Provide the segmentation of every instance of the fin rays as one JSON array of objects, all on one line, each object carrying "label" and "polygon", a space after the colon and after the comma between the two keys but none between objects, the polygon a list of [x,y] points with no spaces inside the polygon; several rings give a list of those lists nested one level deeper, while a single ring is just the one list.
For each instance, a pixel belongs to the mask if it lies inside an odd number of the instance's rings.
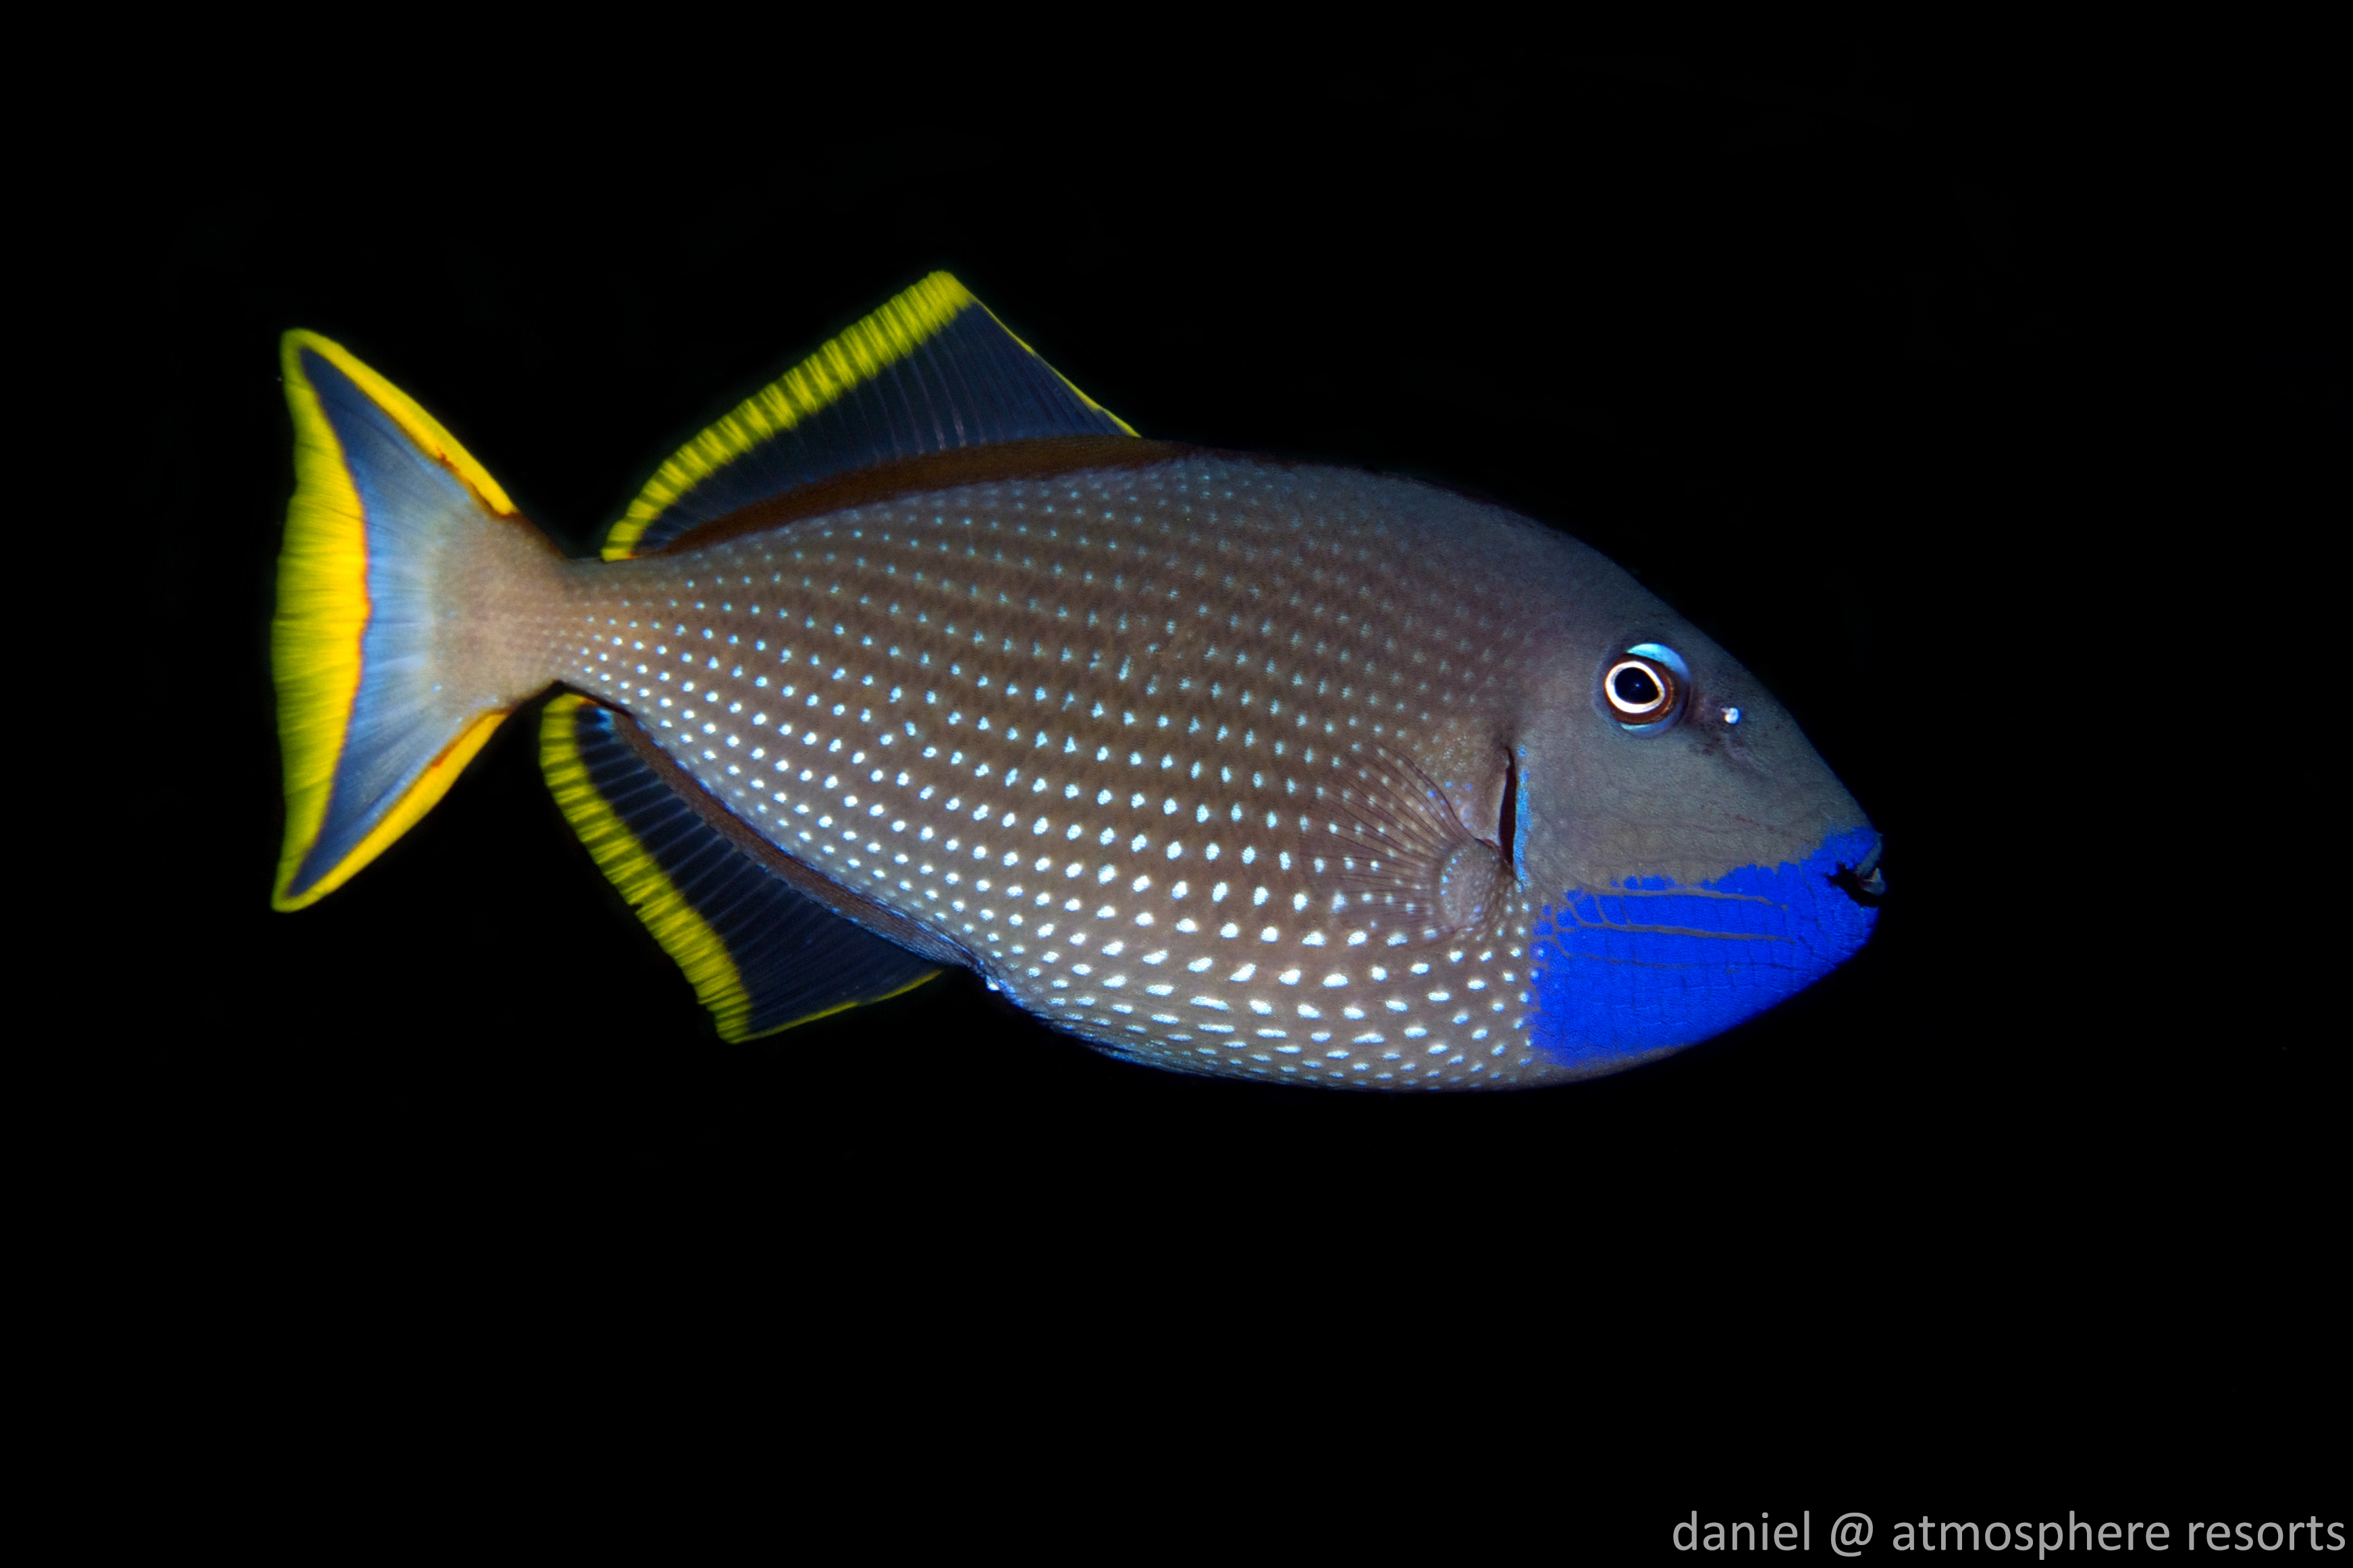
[{"label": "fin rays", "polygon": [[695,527],[829,476],[961,447],[1058,436],[1134,436],[1133,429],[1071,384],[1001,323],[951,275],[931,275],[859,321],[700,433],[663,463],[609,532],[601,550],[608,561],[643,555],[671,544]]},{"label": "fin rays", "polygon": [[464,572],[480,562],[465,547],[485,529],[512,530],[514,510],[501,489],[427,413],[341,347],[311,332],[286,333],[280,359],[296,437],[296,489],[289,504],[271,641],[287,805],[287,831],[272,900],[281,910],[304,907],[346,881],[432,807],[515,704],[505,693],[459,695],[436,662],[434,605],[446,571]]},{"label": "fin rays", "polygon": [[688,977],[725,1039],[746,1040],[902,992],[938,973],[938,965],[858,926],[798,891],[718,830],[638,752],[626,731],[634,721],[573,692],[551,701],[542,721],[542,762],[557,802],[597,864]]}]

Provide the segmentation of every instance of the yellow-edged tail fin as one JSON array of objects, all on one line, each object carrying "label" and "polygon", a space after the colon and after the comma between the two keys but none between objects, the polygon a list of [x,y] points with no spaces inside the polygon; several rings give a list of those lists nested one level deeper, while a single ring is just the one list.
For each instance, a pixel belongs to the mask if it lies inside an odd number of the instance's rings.
[{"label": "yellow-edged tail fin", "polygon": [[281,340],[282,375],[294,426],[296,478],[280,561],[272,650],[287,806],[286,837],[272,898],[278,909],[301,909],[342,884],[401,835],[438,801],[507,713],[549,680],[484,626],[515,577],[557,569],[554,549],[522,519],[501,488],[428,413],[338,345],[300,330]]}]

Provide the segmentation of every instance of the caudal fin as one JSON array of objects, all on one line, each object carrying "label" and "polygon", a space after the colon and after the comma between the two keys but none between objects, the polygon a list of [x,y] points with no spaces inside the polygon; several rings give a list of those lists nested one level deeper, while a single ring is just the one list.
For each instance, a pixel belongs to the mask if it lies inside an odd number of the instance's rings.
[{"label": "caudal fin", "polygon": [[282,374],[294,424],[297,479],[280,560],[272,650],[287,805],[286,838],[272,898],[277,909],[301,909],[334,889],[393,842],[438,801],[505,716],[548,681],[483,630],[503,584],[558,567],[554,549],[522,519],[499,484],[421,407],[335,343],[299,330],[281,340]]}]

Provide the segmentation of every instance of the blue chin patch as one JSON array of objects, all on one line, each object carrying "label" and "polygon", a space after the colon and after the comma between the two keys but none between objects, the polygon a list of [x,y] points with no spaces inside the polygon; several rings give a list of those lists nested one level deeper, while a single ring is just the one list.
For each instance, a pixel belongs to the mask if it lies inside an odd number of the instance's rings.
[{"label": "blue chin patch", "polygon": [[1635,1057],[1696,1043],[1749,1018],[1813,984],[1858,950],[1868,938],[1878,916],[1831,880],[1872,852],[1876,835],[1859,829],[1825,841],[1803,864],[1742,868],[1716,880],[1686,888],[1662,878],[1639,879],[1596,893],[1577,889],[1541,911],[1531,954],[1531,1038],[1539,1056],[1559,1065],[1607,1069]]}]

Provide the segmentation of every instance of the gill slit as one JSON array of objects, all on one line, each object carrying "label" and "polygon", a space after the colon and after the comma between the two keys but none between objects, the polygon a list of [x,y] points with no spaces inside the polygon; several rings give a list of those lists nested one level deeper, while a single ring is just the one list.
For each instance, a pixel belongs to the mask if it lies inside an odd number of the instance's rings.
[{"label": "gill slit", "polygon": [[1518,747],[1507,744],[1504,749],[1505,775],[1500,805],[1497,835],[1503,860],[1517,880],[1525,883],[1525,871],[1521,847],[1521,819],[1524,809],[1524,781],[1520,766]]}]

